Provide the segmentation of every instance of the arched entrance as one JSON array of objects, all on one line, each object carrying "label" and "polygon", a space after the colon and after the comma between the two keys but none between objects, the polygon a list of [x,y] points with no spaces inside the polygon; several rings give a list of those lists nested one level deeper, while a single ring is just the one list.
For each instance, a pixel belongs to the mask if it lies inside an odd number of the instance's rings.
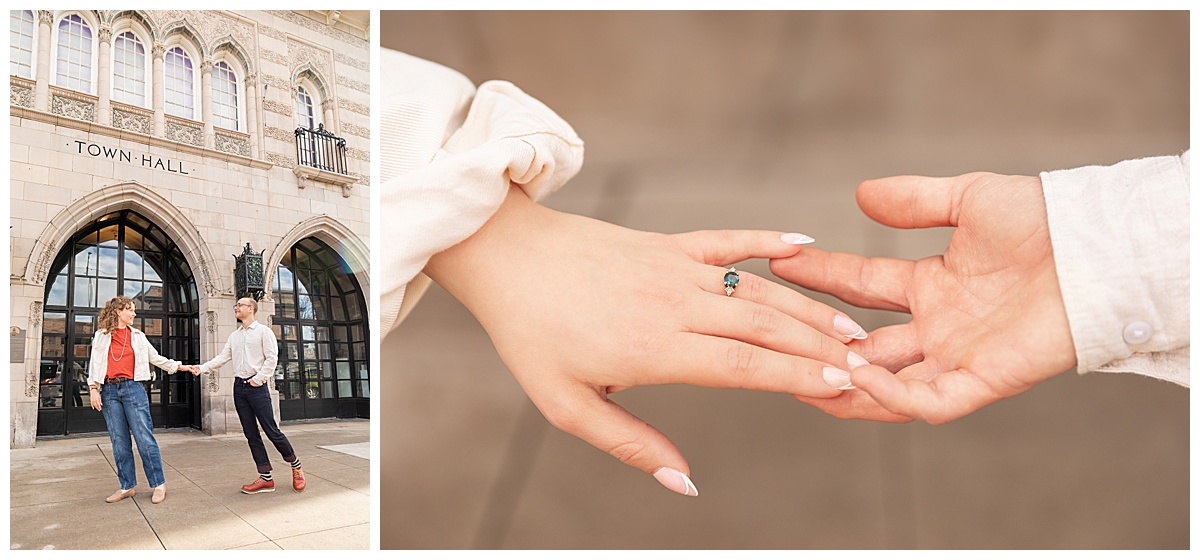
[{"label": "arched entrance", "polygon": [[279,359],[275,378],[280,400],[280,419],[291,419],[331,417],[369,417],[369,364],[367,308],[362,288],[340,255],[316,237],[307,237],[293,245],[282,258],[272,281],[272,291],[275,304],[272,326],[279,342]]},{"label": "arched entrance", "polygon": [[[107,300],[121,293],[137,302],[138,316],[134,326],[143,331],[162,355],[188,363],[196,363],[199,357],[198,296],[193,274],[179,247],[162,229],[134,210],[120,210],[101,216],[75,233],[57,254],[46,281],[39,382],[38,436],[105,431],[103,415],[91,408],[86,383],[91,344],[100,311]],[[168,374],[151,366],[156,378],[147,387],[154,427],[200,427],[199,380],[187,373]]]}]

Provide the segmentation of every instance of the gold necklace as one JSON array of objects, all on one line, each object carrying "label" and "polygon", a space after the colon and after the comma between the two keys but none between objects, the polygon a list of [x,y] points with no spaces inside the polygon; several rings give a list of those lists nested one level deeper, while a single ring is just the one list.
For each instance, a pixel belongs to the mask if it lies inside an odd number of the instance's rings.
[{"label": "gold necklace", "polygon": [[[119,362],[123,357],[125,350],[129,345],[128,341],[122,345],[120,357],[113,356],[111,352],[112,348],[110,344],[110,357],[115,361]],[[113,336],[114,340],[116,338],[115,333]],[[131,340],[131,330],[129,336]]]}]

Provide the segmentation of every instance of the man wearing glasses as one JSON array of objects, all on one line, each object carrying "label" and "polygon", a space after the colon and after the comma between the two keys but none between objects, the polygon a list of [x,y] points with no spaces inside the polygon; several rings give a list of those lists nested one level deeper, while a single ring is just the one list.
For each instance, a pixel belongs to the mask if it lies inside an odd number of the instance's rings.
[{"label": "man wearing glasses", "polygon": [[242,493],[252,494],[275,491],[271,463],[259,432],[259,426],[292,469],[292,487],[298,492],[305,490],[305,481],[301,465],[290,443],[275,423],[267,381],[274,373],[278,358],[277,341],[272,330],[256,321],[257,301],[249,297],[239,299],[234,308],[236,317],[242,324],[230,336],[222,351],[211,360],[199,366],[199,373],[209,373],[232,360],[234,369],[234,403],[259,474],[253,482],[242,486]]}]

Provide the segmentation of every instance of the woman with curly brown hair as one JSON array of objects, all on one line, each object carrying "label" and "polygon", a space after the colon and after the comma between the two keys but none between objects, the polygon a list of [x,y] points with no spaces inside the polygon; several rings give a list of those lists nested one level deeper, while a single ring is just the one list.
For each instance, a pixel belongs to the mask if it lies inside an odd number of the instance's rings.
[{"label": "woman with curly brown hair", "polygon": [[134,302],[129,298],[119,295],[109,300],[100,314],[97,331],[93,340],[88,379],[92,407],[103,413],[110,438],[121,488],[105,500],[110,504],[135,495],[136,476],[131,437],[136,443],[149,484],[153,488],[152,503],[161,503],[165,498],[165,481],[159,449],[153,434],[149,402],[143,382],[153,380],[150,363],[171,373],[181,369],[192,372],[192,367],[161,356],[149,342],[144,333],[132,326],[136,313]]}]

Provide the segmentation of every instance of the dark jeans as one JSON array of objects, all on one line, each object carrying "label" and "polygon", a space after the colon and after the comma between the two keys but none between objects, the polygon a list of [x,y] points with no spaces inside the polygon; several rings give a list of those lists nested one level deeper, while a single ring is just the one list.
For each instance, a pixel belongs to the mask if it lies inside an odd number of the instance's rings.
[{"label": "dark jeans", "polygon": [[268,454],[259,433],[259,425],[286,462],[291,463],[296,460],[293,448],[274,420],[269,391],[265,382],[262,386],[254,387],[243,378],[234,378],[234,401],[237,412],[259,473],[269,473],[272,469]]}]

